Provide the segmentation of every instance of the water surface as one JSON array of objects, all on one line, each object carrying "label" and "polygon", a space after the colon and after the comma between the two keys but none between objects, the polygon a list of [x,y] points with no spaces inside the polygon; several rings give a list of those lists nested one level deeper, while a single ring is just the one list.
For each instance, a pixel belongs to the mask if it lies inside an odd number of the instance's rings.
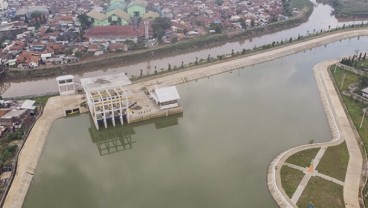
[{"label": "water surface", "polygon": [[[268,165],[275,156],[288,148],[307,143],[312,139],[316,142],[329,141],[331,135],[312,72],[312,67],[321,61],[354,53],[354,50],[367,51],[368,37],[345,40],[251,67],[184,84],[178,86],[184,113],[182,117],[173,117],[158,119],[148,122],[96,131],[87,114],[57,120],[52,126],[24,204],[25,208],[48,207],[135,207],[139,208],[152,207],[215,207],[277,207],[268,191],[266,179]],[[111,148],[106,149],[107,142]]]}]

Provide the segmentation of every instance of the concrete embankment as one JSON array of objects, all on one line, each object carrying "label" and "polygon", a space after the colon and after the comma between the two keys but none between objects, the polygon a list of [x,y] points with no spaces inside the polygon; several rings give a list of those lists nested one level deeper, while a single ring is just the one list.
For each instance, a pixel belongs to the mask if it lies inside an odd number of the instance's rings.
[{"label": "concrete embankment", "polygon": [[268,172],[268,187],[274,199],[280,207],[297,207],[286,194],[282,187],[281,182],[280,170],[287,158],[296,153],[307,149],[334,146],[339,144],[345,141],[349,152],[349,161],[346,174],[343,192],[343,196],[346,207],[359,207],[359,194],[362,171],[363,158],[360,149],[354,127],[350,123],[348,118],[340,101],[339,96],[335,89],[333,82],[328,72],[328,67],[333,64],[337,63],[337,61],[326,61],[315,66],[313,70],[321,98],[326,114],[332,133],[332,139],[330,142],[299,146],[286,151],[277,156],[270,164]]},{"label": "concrete embankment", "polygon": [[[296,53],[310,48],[317,47],[332,42],[347,38],[368,35],[368,29],[364,30],[348,31],[332,34],[311,40],[280,48],[247,57],[217,64],[207,66],[193,70],[169,73],[165,76],[157,78],[152,78],[135,83],[131,87],[138,89],[151,85],[171,86],[186,82],[203,78],[233,70],[239,68],[253,65]],[[41,118],[37,121],[27,140],[19,157],[17,173],[4,204],[4,207],[21,207],[33,176],[36,166],[50,127],[54,120],[64,115],[64,108],[72,105],[79,104],[80,98],[77,97],[71,100],[60,100],[60,96],[50,99]],[[273,190],[280,192],[279,185],[275,185]],[[280,198],[284,195],[280,194]]]}]

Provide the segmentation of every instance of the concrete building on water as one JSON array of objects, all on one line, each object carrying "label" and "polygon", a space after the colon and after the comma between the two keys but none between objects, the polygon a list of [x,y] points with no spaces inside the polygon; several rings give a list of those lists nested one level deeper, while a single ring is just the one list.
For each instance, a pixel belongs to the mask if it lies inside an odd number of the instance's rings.
[{"label": "concrete building on water", "polygon": [[114,127],[118,121],[122,124],[129,122],[129,115],[128,111],[129,105],[129,94],[128,90],[126,86],[131,84],[131,82],[128,78],[123,72],[118,74],[108,75],[90,78],[85,78],[80,80],[82,87],[85,91],[87,102],[92,118],[97,129],[99,129],[99,125],[102,124],[107,128],[108,122],[113,124]]}]

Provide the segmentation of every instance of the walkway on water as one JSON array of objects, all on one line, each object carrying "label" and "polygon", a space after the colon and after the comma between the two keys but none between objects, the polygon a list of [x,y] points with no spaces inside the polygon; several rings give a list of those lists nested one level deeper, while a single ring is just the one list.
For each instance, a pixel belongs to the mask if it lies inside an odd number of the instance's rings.
[{"label": "walkway on water", "polygon": [[[220,63],[185,71],[175,72],[158,77],[154,77],[134,83],[131,87],[132,90],[139,90],[144,87],[157,84],[161,86],[171,86],[207,77],[245,67],[268,61],[320,46],[343,39],[361,36],[368,36],[368,29],[357,29],[359,30],[343,31],[329,34],[309,40],[288,45],[249,56],[231,60]],[[52,122],[63,115],[63,108],[69,105],[77,104],[76,100],[80,100],[80,98],[72,100],[60,100],[60,97],[50,98],[45,108],[44,115],[36,123],[21,153],[19,160],[19,164],[16,175],[5,201],[4,207],[21,207],[33,176],[36,166]],[[277,200],[279,204],[288,204],[287,200],[277,187],[282,187],[275,184],[269,188]]]},{"label": "walkway on water", "polygon": [[[268,173],[268,185],[272,195],[280,207],[296,207],[295,203],[297,202],[305,187],[306,186],[311,175],[306,174],[291,200],[286,194],[281,185],[280,169],[285,164],[285,160],[290,156],[300,151],[312,148],[321,148],[320,152],[329,146],[335,146],[345,141],[349,152],[349,161],[346,173],[343,191],[343,196],[345,204],[345,207],[359,207],[359,194],[363,160],[358,142],[358,138],[353,128],[350,123],[343,106],[336,91],[332,80],[329,75],[328,68],[331,64],[332,65],[338,62],[336,61],[328,61],[317,64],[313,70],[323,104],[333,136],[332,141],[326,143],[322,143],[300,146],[283,152],[272,161]],[[316,158],[322,156],[317,154]],[[315,163],[313,169],[317,166]],[[328,180],[330,178],[324,178]]]}]

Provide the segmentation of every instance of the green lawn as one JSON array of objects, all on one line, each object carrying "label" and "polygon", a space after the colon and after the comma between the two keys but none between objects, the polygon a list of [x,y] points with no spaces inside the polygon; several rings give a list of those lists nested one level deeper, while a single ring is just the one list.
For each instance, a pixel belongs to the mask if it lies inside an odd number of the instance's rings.
[{"label": "green lawn", "polygon": [[313,148],[315,149],[310,149],[299,152],[289,157],[286,161],[288,163],[296,165],[303,167],[307,167],[309,166],[311,162],[314,158],[319,150],[319,148]]},{"label": "green lawn", "polygon": [[40,104],[41,106],[45,106],[45,105],[50,97],[54,97],[52,96],[43,96],[41,97],[34,98],[35,102],[36,100],[36,104]]},{"label": "green lawn", "polygon": [[349,85],[355,83],[360,82],[361,78],[361,77],[348,71],[346,71],[338,67],[337,67],[335,71],[335,66],[331,67],[331,72],[334,77],[337,87],[338,85],[339,90],[341,90],[342,80],[343,82],[344,75],[345,73],[345,79],[344,81],[342,90],[347,90]]},{"label": "green lawn", "polygon": [[312,204],[317,208],[341,208],[345,207],[343,197],[343,186],[334,183],[323,179],[319,177],[312,177],[309,182],[300,198],[297,203],[297,206],[301,208],[307,208],[308,204]]},{"label": "green lawn", "polygon": [[298,170],[291,168],[287,166],[282,166],[281,171],[281,180],[282,186],[288,196],[291,198],[301,181],[305,174],[302,172]]},{"label": "green lawn", "polygon": [[349,155],[346,144],[345,142],[341,144],[336,146],[330,147],[328,147],[319,164],[318,163],[317,171],[321,173],[330,176],[339,180],[344,181],[347,167],[349,159]]},{"label": "green lawn", "polygon": [[304,8],[309,7],[313,7],[312,3],[310,1],[300,0],[291,0],[291,2],[290,7],[292,8],[296,8],[300,10],[302,10]]},{"label": "green lawn", "polygon": [[368,2],[365,0],[335,0],[340,2],[340,6],[338,7],[337,14],[339,16],[359,16],[366,17],[368,14]]}]

